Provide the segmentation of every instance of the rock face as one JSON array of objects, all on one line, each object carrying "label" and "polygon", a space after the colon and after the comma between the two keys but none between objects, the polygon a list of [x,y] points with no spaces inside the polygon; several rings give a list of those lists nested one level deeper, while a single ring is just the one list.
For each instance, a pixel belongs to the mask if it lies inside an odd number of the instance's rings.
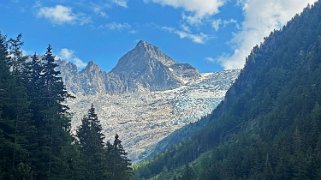
[{"label": "rock face", "polygon": [[65,83],[67,90],[75,94],[91,95],[99,93],[106,93],[106,73],[100,70],[99,66],[95,64],[91,61],[88,64],[82,71],[78,72],[76,65],[73,64],[69,62],[63,61],[58,61],[59,65],[59,69],[61,73],[61,75]]},{"label": "rock face", "polygon": [[214,73],[201,74],[201,77],[177,88],[163,91],[126,93],[109,95],[111,94],[80,95],[76,95],[77,99],[73,99],[68,102],[74,116],[72,120],[73,129],[81,124],[81,119],[92,103],[96,106],[97,113],[101,122],[106,137],[112,139],[116,133],[120,135],[124,146],[129,154],[129,158],[135,162],[145,158],[151,151],[157,143],[174,131],[190,123],[195,122],[212,111],[221,101],[224,97],[227,90],[237,77],[239,72],[238,70],[231,70]]},{"label": "rock face", "polygon": [[117,91],[121,93],[126,92],[130,92],[142,90],[146,89],[152,91],[164,90],[171,89],[178,87],[181,83],[174,75],[172,71],[168,67],[176,63],[173,60],[163,53],[159,51],[157,47],[151,45],[144,41],[140,41],[133,50],[129,52],[121,58],[115,68],[108,74],[108,79],[114,83],[108,85],[108,92],[118,93]]},{"label": "rock face", "polygon": [[93,102],[95,106],[106,137],[111,139],[117,132],[120,136],[124,146],[129,154],[129,158],[136,162],[149,155],[149,154],[156,144],[175,130],[195,121],[208,114],[216,107],[223,98],[227,90],[237,77],[239,72],[238,70],[232,70],[213,73],[201,74],[189,64],[179,64],[163,53],[156,47],[144,41],[140,41],[135,48],[126,54],[121,58],[116,66],[111,72],[107,73],[100,70],[99,66],[90,61],[83,70],[78,72],[76,66],[71,63],[59,60],[60,70],[68,91],[73,93],[77,98],[67,102],[73,113],[72,126],[73,130],[81,124],[81,119]]},{"label": "rock face", "polygon": [[156,47],[144,41],[139,41],[135,48],[123,56],[119,61],[115,68],[113,68],[111,72],[107,73],[101,71],[99,67],[91,61],[84,70],[77,72],[76,68],[73,64],[60,61],[60,71],[61,71],[68,90],[76,95],[80,93],[87,94],[105,93],[108,94],[118,94],[131,92],[160,91],[172,89],[176,88],[182,85],[187,81],[199,78],[200,75],[195,68],[188,64],[178,64],[168,56],[162,52]]}]

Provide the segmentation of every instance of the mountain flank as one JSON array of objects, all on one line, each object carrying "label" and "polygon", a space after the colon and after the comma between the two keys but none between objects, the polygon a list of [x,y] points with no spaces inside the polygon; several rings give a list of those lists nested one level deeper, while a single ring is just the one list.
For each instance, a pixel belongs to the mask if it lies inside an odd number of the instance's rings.
[{"label": "mountain flank", "polygon": [[204,119],[205,124],[195,130],[185,140],[166,149],[155,157],[137,166],[136,179],[286,179],[321,179],[321,106],[321,75],[321,1],[317,1],[314,5],[307,7],[301,14],[297,15],[280,30],[272,32],[263,43],[255,47],[247,58],[246,65],[235,82],[227,92],[223,100],[214,111],[210,119]]},{"label": "mountain flank", "polygon": [[67,90],[75,94],[81,93],[86,95],[90,94],[92,95],[97,93],[114,94],[151,91],[161,91],[173,89],[185,84],[187,82],[201,77],[200,73],[195,68],[188,64],[179,64],[162,52],[155,46],[141,40],[138,43],[135,48],[127,53],[122,57],[120,59],[115,67],[108,73],[101,70],[98,65],[91,61],[88,64],[82,71],[78,72],[76,66],[70,62],[60,61],[60,70],[67,87]]},{"label": "mountain flank", "polygon": [[117,132],[123,139],[123,145],[128,151],[130,159],[136,162],[150,156],[153,149],[159,149],[156,144],[171,133],[187,124],[196,122],[202,117],[210,113],[217,106],[224,96],[227,90],[237,77],[240,70],[229,70],[220,72],[200,74],[195,68],[188,64],[183,64],[177,63],[171,58],[154,46],[144,41],[139,41],[135,48],[124,55],[113,69],[108,73],[101,70],[100,67],[91,61],[84,69],[79,72],[74,64],[64,61],[59,61],[61,74],[68,90],[73,93],[76,98],[68,101],[73,114],[72,125],[73,129],[80,125],[80,121],[83,113],[93,103],[101,120],[103,131],[106,137],[113,137]]}]

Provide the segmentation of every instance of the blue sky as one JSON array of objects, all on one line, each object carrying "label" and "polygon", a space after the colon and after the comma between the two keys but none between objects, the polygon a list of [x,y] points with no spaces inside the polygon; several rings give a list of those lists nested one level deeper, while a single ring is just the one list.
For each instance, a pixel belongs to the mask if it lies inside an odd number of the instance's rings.
[{"label": "blue sky", "polygon": [[0,32],[10,37],[15,37],[21,32],[23,36],[24,44],[23,48],[26,53],[43,53],[50,42],[53,47],[55,55],[77,64],[79,68],[84,67],[88,61],[92,60],[101,66],[103,70],[108,71],[114,67],[121,56],[134,47],[139,40],[145,40],[155,45],[168,55],[178,62],[190,63],[202,72],[212,72],[224,69],[242,68],[246,57],[250,52],[253,46],[260,43],[273,29],[278,29],[310,3],[311,5],[315,0],[192,0],[81,0],[76,1],[68,0],[0,0]]}]

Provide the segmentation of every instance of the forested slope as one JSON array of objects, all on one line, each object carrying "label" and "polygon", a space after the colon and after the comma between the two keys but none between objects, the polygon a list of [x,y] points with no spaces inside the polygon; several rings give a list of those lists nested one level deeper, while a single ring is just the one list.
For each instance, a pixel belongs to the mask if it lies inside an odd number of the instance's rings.
[{"label": "forested slope", "polygon": [[69,179],[116,179],[123,180],[130,179],[132,174],[131,164],[117,134],[113,144],[104,141],[104,137],[101,133],[102,129],[93,105],[82,120],[82,125],[78,128],[76,136],[71,134],[70,130],[71,128],[70,124],[71,114],[66,103],[66,98],[73,98],[66,90],[59,72],[57,69],[57,64],[50,45],[44,55],[24,56],[21,49],[23,44],[21,35],[14,39],[8,39],[0,33],[0,180],[14,180],[19,179],[24,180]]},{"label": "forested slope", "polygon": [[321,171],[321,90],[321,2],[319,1],[312,6],[307,7],[301,15],[296,15],[288,24],[279,31],[275,31],[258,46],[254,47],[248,58],[245,66],[234,85],[228,91],[224,100],[215,110],[212,118],[205,127],[196,132],[184,142],[173,147],[149,161],[144,162],[138,166],[136,177],[142,178],[169,179],[282,179],[321,179]]}]

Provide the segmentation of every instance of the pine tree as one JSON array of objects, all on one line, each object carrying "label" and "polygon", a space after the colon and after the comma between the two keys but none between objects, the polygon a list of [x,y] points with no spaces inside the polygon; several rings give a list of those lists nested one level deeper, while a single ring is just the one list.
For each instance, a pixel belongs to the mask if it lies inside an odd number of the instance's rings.
[{"label": "pine tree", "polygon": [[87,115],[82,118],[82,123],[77,132],[78,143],[80,147],[80,152],[82,157],[83,163],[83,169],[85,169],[84,178],[89,179],[104,179],[105,158],[104,153],[104,136],[102,133],[102,128],[99,121],[97,114],[95,113],[95,109],[93,104],[89,110]]},{"label": "pine tree", "polygon": [[80,179],[77,173],[80,172],[75,168],[79,158],[77,152],[76,146],[72,145],[72,138],[70,134],[70,114],[64,102],[67,98],[71,97],[67,92],[62,81],[62,77],[59,77],[60,72],[56,70],[57,65],[50,46],[49,46],[45,55],[41,59],[35,54],[30,61],[22,55],[21,47],[23,44],[20,34],[16,39],[11,39],[7,42],[5,37],[0,34],[0,158],[0,179]]},{"label": "pine tree", "polygon": [[31,173],[31,169],[27,150],[32,132],[32,127],[30,123],[30,116],[28,96],[27,95],[26,90],[19,80],[19,75],[11,73],[9,70],[11,59],[8,55],[7,47],[5,37],[0,34],[0,136],[1,140],[0,148],[1,160],[0,170],[1,172],[0,179],[16,179],[19,177],[27,178],[30,174],[21,173],[21,168],[22,166],[29,169],[29,173]]},{"label": "pine tree", "polygon": [[15,38],[17,39],[9,39],[9,55],[11,58],[10,65],[12,69],[12,73],[16,75],[17,75],[22,71],[24,62],[25,62],[26,58],[27,57],[23,57],[22,49],[21,48],[23,44],[22,38],[22,34],[20,34]]},{"label": "pine tree", "polygon": [[34,54],[31,58],[31,61],[25,63],[25,72],[24,72],[27,79],[26,86],[27,86],[30,98],[32,98],[36,97],[39,92],[41,85],[40,78],[41,80],[42,67],[41,62],[37,54],[35,52]]},{"label": "pine tree", "polygon": [[104,154],[106,163],[105,166],[105,173],[104,171],[105,175],[104,176],[108,179],[112,179],[113,175],[113,167],[114,169],[113,163],[114,165],[113,160],[114,147],[108,140],[105,147],[105,150]]},{"label": "pine tree", "polygon": [[7,110],[6,106],[9,102],[10,101],[7,97],[8,93],[8,85],[12,83],[14,81],[13,80],[8,69],[7,63],[8,61],[7,56],[8,52],[7,51],[7,47],[6,38],[0,34],[0,138],[1,142],[0,147],[0,156],[2,157],[0,160],[0,179],[8,178],[10,174],[12,171],[11,167],[12,167],[10,162],[12,159],[11,160],[12,155],[8,153],[13,150],[12,149],[12,138],[11,134],[12,132],[13,126],[11,122],[13,120],[8,120],[8,118],[6,118],[7,114]]},{"label": "pine tree", "polygon": [[68,166],[68,161],[63,154],[62,150],[67,147],[71,146],[70,125],[70,114],[68,111],[69,108],[63,103],[69,96],[62,81],[62,77],[59,77],[60,72],[56,70],[57,65],[55,62],[55,58],[52,53],[52,49],[50,44],[45,54],[41,59],[41,64],[36,55],[32,58],[31,67],[32,68],[29,72],[29,87],[35,86],[33,87],[29,94],[32,96],[31,103],[33,119],[37,132],[33,139],[37,149],[32,149],[32,163],[36,172],[36,179],[61,178],[67,176],[64,171]]},{"label": "pine tree", "polygon": [[119,137],[116,133],[114,143],[113,142],[113,147],[110,153],[111,173],[111,179],[120,180],[125,180],[130,179],[133,174],[130,161],[127,157],[127,154],[124,149],[121,143],[121,140],[119,140]]}]

